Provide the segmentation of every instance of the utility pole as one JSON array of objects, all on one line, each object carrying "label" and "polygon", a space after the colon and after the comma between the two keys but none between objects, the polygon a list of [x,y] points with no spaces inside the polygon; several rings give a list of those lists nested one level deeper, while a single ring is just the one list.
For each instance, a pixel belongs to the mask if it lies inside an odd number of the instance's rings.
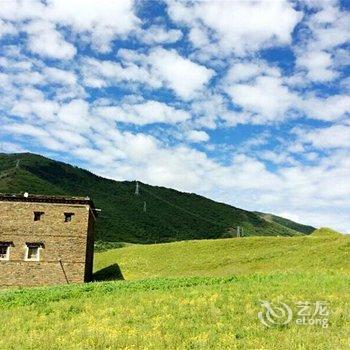
[{"label": "utility pole", "polygon": [[135,195],[138,196],[139,194],[139,184],[137,180],[136,182]]}]

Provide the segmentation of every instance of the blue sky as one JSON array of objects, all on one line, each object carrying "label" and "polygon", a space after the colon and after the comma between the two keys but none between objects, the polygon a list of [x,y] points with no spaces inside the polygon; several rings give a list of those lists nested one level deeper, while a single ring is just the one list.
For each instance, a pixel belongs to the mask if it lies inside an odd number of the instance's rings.
[{"label": "blue sky", "polygon": [[1,1],[0,15],[0,152],[31,151],[86,168],[100,175],[119,180],[137,180],[197,193],[247,209],[271,212],[318,226],[330,226],[350,233],[350,76],[350,19],[348,3],[335,1],[251,1],[98,1],[86,0],[18,1]]}]

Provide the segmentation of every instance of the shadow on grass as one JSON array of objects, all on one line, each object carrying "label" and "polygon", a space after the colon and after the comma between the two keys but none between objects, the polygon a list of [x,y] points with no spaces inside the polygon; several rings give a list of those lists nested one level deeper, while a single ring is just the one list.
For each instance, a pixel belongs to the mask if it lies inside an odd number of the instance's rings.
[{"label": "shadow on grass", "polygon": [[98,271],[93,274],[93,280],[96,281],[103,281],[120,280],[124,280],[124,277],[118,264],[117,263],[112,265],[111,265]]}]

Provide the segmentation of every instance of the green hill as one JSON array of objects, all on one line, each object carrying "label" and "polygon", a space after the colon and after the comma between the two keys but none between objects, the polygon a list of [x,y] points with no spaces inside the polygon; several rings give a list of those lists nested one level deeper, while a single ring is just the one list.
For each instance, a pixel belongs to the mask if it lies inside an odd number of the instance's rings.
[{"label": "green hill", "polygon": [[147,245],[134,245],[122,248],[110,250],[95,254],[94,269],[97,271],[117,263],[123,276],[127,280],[161,277],[204,276],[215,276],[220,277],[255,273],[288,272],[311,272],[316,273],[334,271],[341,271],[350,274],[350,236],[342,235],[311,235],[299,237],[248,237],[236,239],[204,240]]},{"label": "green hill", "polygon": [[256,212],[255,213],[267,221],[276,223],[289,228],[296,231],[306,234],[310,234],[316,230],[317,229],[311,226],[301,224],[282,217],[275,215],[266,213]]},{"label": "green hill", "polygon": [[[298,228],[292,229],[283,225],[283,223],[270,222],[254,213],[213,201],[198,195],[190,193],[184,193],[167,188],[152,186],[140,183],[140,196],[135,195],[135,182],[120,182],[107,179],[97,176],[85,170],[40,156],[28,153],[20,154],[0,154],[0,192],[18,193],[27,192],[34,194],[91,196],[97,207],[102,209],[102,213],[98,220],[96,231],[96,238],[103,241],[141,243],[168,242],[181,240],[231,237],[236,235],[235,228],[241,225],[246,235],[270,235],[291,236],[303,234]],[[147,206],[145,213],[144,208],[145,201]]]},{"label": "green hill", "polygon": [[330,228],[322,227],[322,228],[315,230],[312,234],[313,237],[335,237],[333,238],[342,237],[343,235],[343,234],[334,230]]}]

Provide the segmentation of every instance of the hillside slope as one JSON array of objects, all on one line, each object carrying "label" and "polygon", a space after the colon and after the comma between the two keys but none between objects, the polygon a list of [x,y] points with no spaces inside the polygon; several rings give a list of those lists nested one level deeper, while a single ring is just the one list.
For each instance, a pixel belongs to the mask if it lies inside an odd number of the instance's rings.
[{"label": "hillside slope", "polygon": [[313,233],[316,229],[317,228],[308,225],[304,225],[285,218],[275,215],[267,213],[257,212],[253,212],[255,213],[267,221],[276,223],[289,228],[305,234],[309,234]]},{"label": "hillside slope", "polygon": [[[171,189],[140,184],[140,196],[135,195],[135,182],[120,182],[102,178],[82,169],[37,155],[26,153],[20,154],[0,154],[0,192],[18,193],[27,192],[34,194],[91,196],[97,207],[102,209],[102,213],[97,223],[97,240],[120,242],[145,243],[164,242],[193,239],[203,239],[229,237],[235,235],[233,227],[242,226],[246,235],[274,235],[287,236],[300,235],[301,233],[275,222],[269,222],[254,213],[213,201],[198,195],[176,191]],[[144,212],[144,202],[146,202],[148,211]]]},{"label": "hillside slope", "polygon": [[147,245],[136,245],[107,251],[95,254],[94,269],[97,271],[117,263],[125,279],[130,280],[160,277],[207,276],[221,277],[253,273],[290,272],[311,272],[317,274],[322,272],[339,271],[350,274],[350,236],[343,235],[335,236],[324,235],[320,236],[311,235],[300,237],[248,237],[236,239],[208,240],[179,242],[163,244]]},{"label": "hillside slope", "polygon": [[341,233],[330,228],[324,227],[323,227],[314,231],[311,235],[311,236],[316,237],[330,237],[337,238],[345,236]]}]

